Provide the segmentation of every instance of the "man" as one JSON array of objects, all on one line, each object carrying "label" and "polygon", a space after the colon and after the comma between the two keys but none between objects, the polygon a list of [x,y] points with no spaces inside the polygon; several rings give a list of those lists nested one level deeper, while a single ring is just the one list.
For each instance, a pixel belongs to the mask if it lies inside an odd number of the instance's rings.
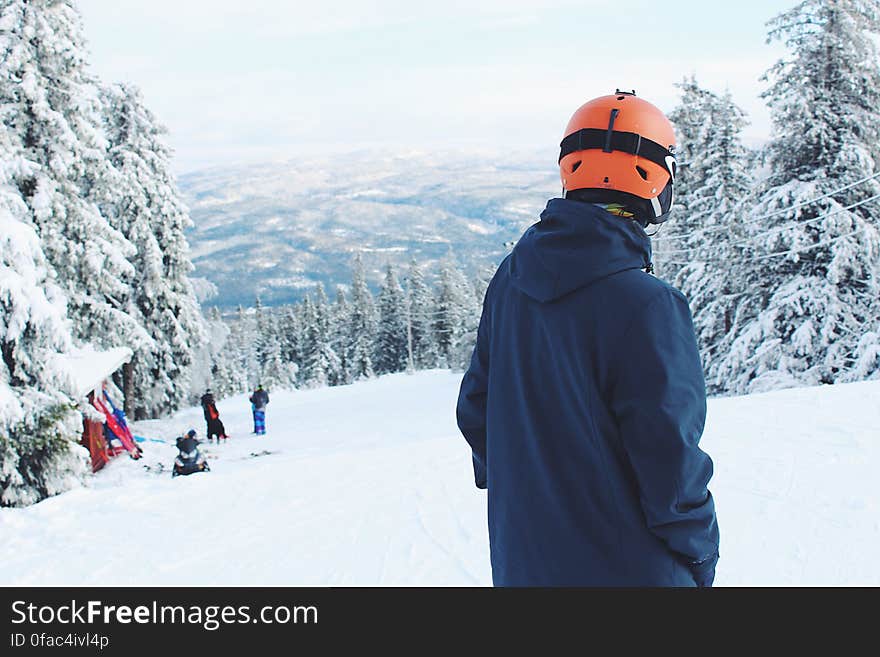
[{"label": "man", "polygon": [[260,383],[249,399],[252,404],[252,408],[254,424],[254,429],[253,433],[257,435],[265,435],[266,431],[265,416],[266,407],[269,402],[269,396]]},{"label": "man", "polygon": [[588,102],[571,117],[559,157],[564,197],[550,200],[538,223],[528,229],[488,286],[472,361],[461,385],[457,411],[459,427],[472,449],[476,486],[488,489],[489,532],[493,581],[498,586],[711,586],[718,557],[718,533],[713,500],[706,487],[713,471],[711,459],[698,447],[707,411],[703,374],[688,305],[681,293],[651,275],[651,245],[645,227],[665,221],[672,206],[675,171],[673,127],[659,109],[630,93],[618,93]]},{"label": "man", "polygon": [[209,388],[201,399],[202,408],[207,427],[206,433],[208,437],[209,442],[213,443],[215,436],[219,446],[221,439],[225,441],[228,437],[225,433],[225,428],[222,422],[219,418],[219,412],[212,392]]}]

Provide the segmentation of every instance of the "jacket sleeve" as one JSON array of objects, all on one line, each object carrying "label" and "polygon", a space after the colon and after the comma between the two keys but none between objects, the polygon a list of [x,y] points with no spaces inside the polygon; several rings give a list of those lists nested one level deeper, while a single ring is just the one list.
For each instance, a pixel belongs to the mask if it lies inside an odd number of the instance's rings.
[{"label": "jacket sleeve", "polygon": [[706,399],[704,377],[690,312],[685,298],[674,289],[667,289],[645,306],[620,338],[612,365],[611,408],[617,423],[621,440],[638,485],[641,505],[649,528],[691,572],[698,586],[711,586],[718,557],[719,534],[713,499],[707,487],[713,471],[712,460],[698,447],[706,417]]},{"label": "jacket sleeve", "polygon": [[486,443],[488,378],[489,372],[488,313],[485,303],[477,332],[477,339],[469,367],[463,378],[457,404],[457,420],[459,428],[472,450],[472,458],[476,487],[483,489],[487,488],[487,478]]}]

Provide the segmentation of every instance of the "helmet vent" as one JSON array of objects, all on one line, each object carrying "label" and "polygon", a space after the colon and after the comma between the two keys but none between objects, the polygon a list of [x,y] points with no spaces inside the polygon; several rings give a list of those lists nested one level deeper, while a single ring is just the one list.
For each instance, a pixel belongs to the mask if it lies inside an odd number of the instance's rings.
[{"label": "helmet vent", "polygon": [[648,179],[648,174],[646,170],[640,166],[635,166],[636,170],[643,180],[647,181]]},{"label": "helmet vent", "polygon": [[573,173],[577,171],[580,166],[581,166],[582,162],[583,161],[579,160],[572,165],[571,173]]}]

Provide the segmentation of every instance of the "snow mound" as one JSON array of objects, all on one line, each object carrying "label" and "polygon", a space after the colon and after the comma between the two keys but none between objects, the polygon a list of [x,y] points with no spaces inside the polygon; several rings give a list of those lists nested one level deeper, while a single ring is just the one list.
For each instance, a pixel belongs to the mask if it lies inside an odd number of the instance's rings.
[{"label": "snow mound", "polygon": [[93,390],[100,388],[102,382],[107,379],[125,363],[131,359],[132,355],[131,349],[124,347],[113,348],[106,351],[98,351],[89,346],[76,349],[58,359],[66,372],[70,383],[70,394],[77,400],[84,397]]}]

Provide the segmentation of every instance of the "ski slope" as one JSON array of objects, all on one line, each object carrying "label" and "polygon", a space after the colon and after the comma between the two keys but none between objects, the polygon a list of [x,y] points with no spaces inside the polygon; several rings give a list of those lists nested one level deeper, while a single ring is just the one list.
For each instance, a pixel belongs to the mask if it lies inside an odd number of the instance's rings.
[{"label": "ski slope", "polygon": [[[272,391],[267,437],[251,436],[250,408],[243,395],[218,404],[231,438],[227,445],[204,445],[213,472],[172,479],[168,469],[175,455],[172,438],[192,426],[205,433],[200,409],[189,409],[168,420],[136,424],[137,434],[170,441],[144,443],[145,458],[136,462],[122,456],[93,478],[88,486],[25,509],[0,509],[0,585],[490,585],[484,494],[473,487],[469,452],[455,425],[454,407],[460,375],[436,370],[413,375],[395,375],[347,387],[298,392]],[[722,540],[716,585],[805,585],[880,584],[880,566],[874,556],[880,552],[880,381],[830,387],[788,390],[747,397],[711,400],[704,445],[717,464],[712,487],[717,503]]]}]

